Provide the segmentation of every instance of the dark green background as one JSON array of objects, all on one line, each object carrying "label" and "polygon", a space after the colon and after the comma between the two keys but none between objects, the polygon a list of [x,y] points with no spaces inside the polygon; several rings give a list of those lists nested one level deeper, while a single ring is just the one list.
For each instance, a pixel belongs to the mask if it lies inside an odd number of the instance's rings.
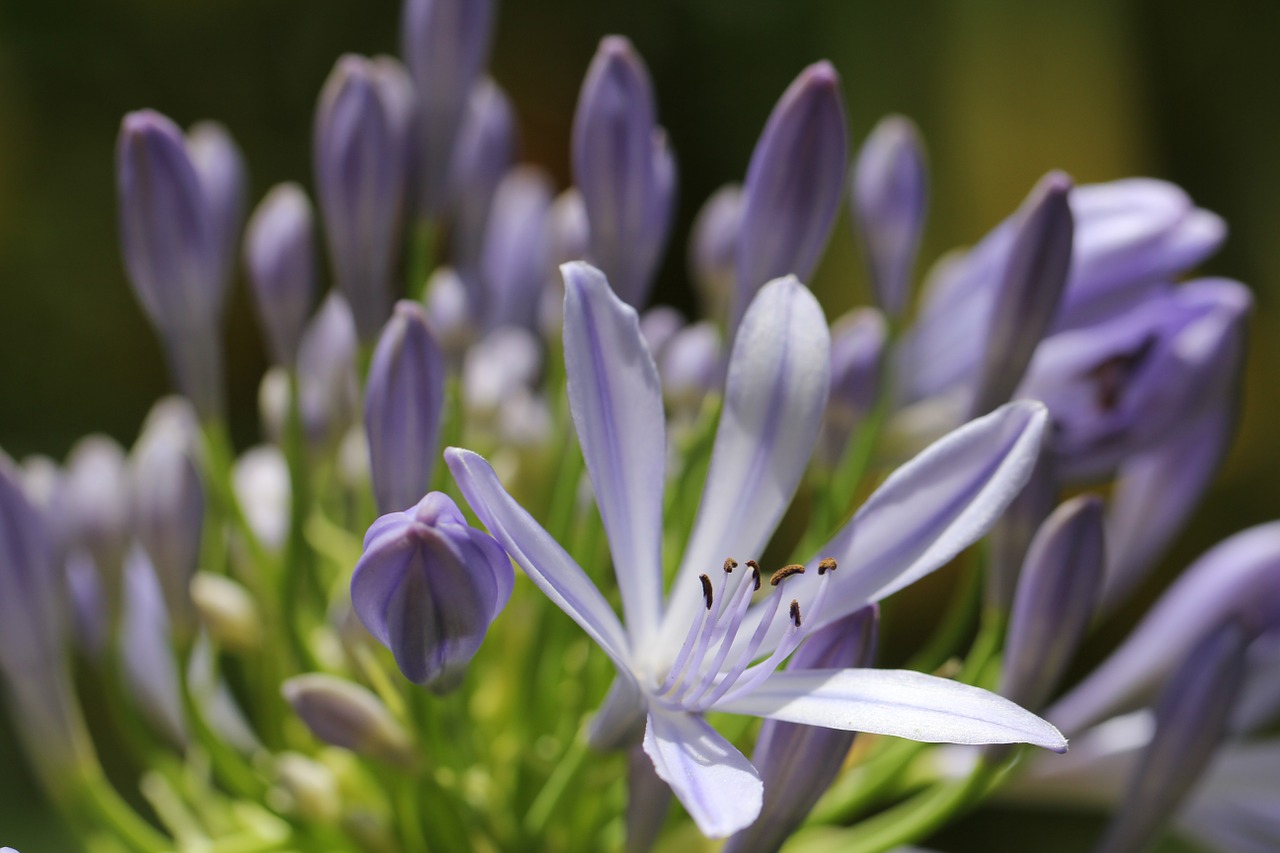
[{"label": "dark green background", "polygon": [[[1143,173],[1176,181],[1232,225],[1228,246],[1205,269],[1250,283],[1257,297],[1242,432],[1228,464],[1170,569],[1227,533],[1275,516],[1276,437],[1280,414],[1273,392],[1280,351],[1276,282],[1280,270],[1280,4],[1081,0],[1054,3],[809,0],[651,0],[629,3],[588,0],[509,0],[501,7],[492,70],[518,105],[525,158],[545,165],[566,183],[569,122],[582,75],[601,34],[629,34],[649,64],[682,175],[679,223],[660,286],[660,298],[688,306],[682,237],[702,198],[724,181],[741,179],[755,139],[775,99],[804,64],[828,57],[841,72],[855,142],[886,112],[905,112],[920,124],[929,145],[934,190],[926,257],[973,240],[1016,206],[1038,175],[1060,167],[1084,183]],[[124,280],[116,245],[113,144],[121,114],[153,106],[185,125],[204,117],[224,121],[247,153],[255,202],[271,184],[288,178],[310,184],[310,122],[316,94],[338,53],[395,51],[398,7],[388,0],[0,0],[0,446],[16,457],[38,451],[61,457],[79,434],[102,430],[130,443],[150,402],[168,387],[158,348]],[[228,315],[233,426],[242,446],[255,434],[253,402],[264,359],[245,295],[238,289]],[[60,848],[40,838],[42,817],[10,742],[0,743],[0,842],[33,853]],[[864,299],[865,287],[846,222],[841,222],[815,284],[831,316]],[[1038,822],[1013,824],[971,820],[954,838],[956,849],[986,849],[996,832],[1036,833],[1035,850],[1074,850],[1081,842],[1057,824],[1043,836]]]}]

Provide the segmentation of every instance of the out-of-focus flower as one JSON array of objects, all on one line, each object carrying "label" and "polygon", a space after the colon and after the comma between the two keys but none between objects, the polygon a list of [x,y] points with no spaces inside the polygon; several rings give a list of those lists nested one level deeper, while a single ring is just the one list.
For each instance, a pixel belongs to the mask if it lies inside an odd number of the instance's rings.
[{"label": "out-of-focus flower", "polygon": [[317,290],[316,254],[312,208],[304,190],[293,182],[275,186],[268,192],[249,220],[245,241],[245,265],[260,323],[264,331],[269,353],[274,363],[291,368],[294,364],[301,336]]},{"label": "out-of-focus flower", "polygon": [[345,748],[362,755],[401,765],[411,764],[414,759],[413,743],[409,735],[374,694],[359,685],[338,677],[320,673],[307,673],[286,680],[281,687],[282,695],[316,738],[326,743]]},{"label": "out-of-focus flower", "polygon": [[309,323],[303,335],[298,352],[298,400],[302,425],[309,443],[316,448],[332,446],[359,416],[359,389],[356,364],[358,341],[352,310],[346,300],[336,293],[330,293]]},{"label": "out-of-focus flower", "polygon": [[706,396],[717,387],[721,379],[722,344],[720,329],[711,321],[703,321],[685,327],[673,334],[656,359],[665,399],[671,416],[694,417]]},{"label": "out-of-focus flower", "polygon": [[212,639],[222,647],[235,652],[251,652],[257,649],[262,639],[262,614],[252,594],[241,585],[228,577],[207,572],[197,572],[190,583],[190,596],[202,625]]},{"label": "out-of-focus flower", "polygon": [[66,462],[66,475],[59,493],[59,510],[66,533],[66,546],[71,549],[80,548],[90,555],[104,579],[107,596],[114,614],[120,586],[120,568],[129,537],[129,485],[124,450],[112,439],[103,435],[91,435],[81,439],[72,447]]},{"label": "out-of-focus flower", "polygon": [[854,431],[870,412],[878,397],[882,382],[882,364],[887,333],[884,315],[872,307],[852,311],[836,320],[831,327],[831,380],[829,397],[818,447],[819,458],[826,464],[835,465],[843,454]]},{"label": "out-of-focus flower", "polygon": [[715,191],[704,203],[694,222],[689,245],[689,265],[692,278],[697,286],[704,316],[715,321],[727,321],[730,303],[733,298],[738,237],[740,233],[744,199],[741,185],[728,184]]},{"label": "out-of-focus flower", "polygon": [[171,625],[163,593],[152,564],[145,551],[135,546],[128,552],[124,568],[121,624],[120,663],[134,702],[147,721],[154,726],[175,746],[185,746],[187,739],[187,725],[183,709],[180,676],[173,654]]},{"label": "out-of-focus flower", "polygon": [[484,287],[483,312],[485,328],[509,324],[537,330],[538,311],[549,253],[549,212],[552,202],[552,188],[549,176],[541,169],[526,166],[514,169],[506,175],[496,189],[488,222],[481,261],[481,279]]},{"label": "out-of-focus flower", "polygon": [[232,481],[236,496],[252,532],[263,545],[273,550],[283,549],[289,528],[291,508],[291,484],[286,458],[275,446],[263,445],[246,450],[237,460],[232,470]]}]

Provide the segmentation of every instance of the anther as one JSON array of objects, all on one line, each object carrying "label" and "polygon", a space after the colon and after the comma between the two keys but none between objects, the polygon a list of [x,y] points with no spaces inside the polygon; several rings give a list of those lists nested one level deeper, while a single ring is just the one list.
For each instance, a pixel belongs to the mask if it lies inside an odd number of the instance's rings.
[{"label": "anther", "polygon": [[705,574],[701,574],[700,578],[707,611],[711,609],[713,604],[713,590],[710,578]]},{"label": "anther", "polygon": [[822,575],[829,571],[834,571],[837,567],[837,563],[834,558],[828,557],[821,560],[818,566],[818,574]]},{"label": "anther", "polygon": [[750,560],[745,564],[751,569],[752,573],[754,586],[754,591],[759,591],[761,584],[761,571],[758,563],[754,560]]},{"label": "anther", "polygon": [[790,616],[794,624],[798,629],[801,625],[801,619],[800,606],[797,600],[792,599],[790,606]]},{"label": "anther", "polygon": [[737,567],[739,564],[734,558],[729,557],[724,561],[723,568],[726,574],[732,573],[733,569]]},{"label": "anther", "polygon": [[776,586],[780,584],[785,579],[794,575],[805,573],[805,566],[798,564],[792,564],[783,567],[775,572],[770,580],[771,585]]}]

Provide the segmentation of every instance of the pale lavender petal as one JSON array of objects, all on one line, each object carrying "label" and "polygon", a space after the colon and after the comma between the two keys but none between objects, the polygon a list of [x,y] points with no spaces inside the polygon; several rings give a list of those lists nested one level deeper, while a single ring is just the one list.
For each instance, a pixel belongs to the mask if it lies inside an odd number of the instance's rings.
[{"label": "pale lavender petal", "polygon": [[751,824],[759,815],[763,794],[763,785],[755,769],[747,759],[698,715],[651,707],[644,739],[644,750],[653,761],[657,775],[668,784],[704,835],[710,838],[725,837]]},{"label": "pale lavender petal", "polygon": [[662,579],[661,545],[665,454],[665,422],[657,371],[641,333],[636,312],[613,294],[603,274],[587,264],[575,262],[564,265],[565,287],[564,347],[569,401],[582,450],[608,538],[632,646],[638,650],[648,645],[661,617]]}]

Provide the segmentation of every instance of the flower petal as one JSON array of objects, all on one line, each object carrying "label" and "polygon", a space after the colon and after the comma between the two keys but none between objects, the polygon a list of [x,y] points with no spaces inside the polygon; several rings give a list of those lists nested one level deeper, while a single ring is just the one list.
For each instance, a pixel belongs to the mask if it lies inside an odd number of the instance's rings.
[{"label": "flower petal", "polygon": [[[698,590],[697,576],[731,557],[758,558],[790,502],[812,452],[829,393],[830,339],[822,309],[809,291],[792,276],[766,284],[751,305],[736,336],[728,371],[726,393],[707,479],[694,527],[673,590]],[[669,603],[663,638],[667,650],[674,656],[702,599],[698,594],[677,594]]]},{"label": "flower petal", "polygon": [[607,535],[623,603],[625,619],[634,649],[643,647],[657,629],[661,613],[662,585],[661,540],[666,445],[664,413],[657,371],[639,327],[636,312],[613,294],[602,272],[584,263],[576,262],[562,266],[565,283],[564,347],[569,401],[581,447]]},{"label": "flower petal", "polygon": [[601,593],[569,555],[503,488],[492,468],[482,457],[470,451],[451,447],[445,451],[446,462],[469,505],[486,527],[537,587],[586,631],[588,635],[610,655],[621,672],[630,673],[629,648],[621,624]]},{"label": "flower petal", "polygon": [[830,669],[826,670],[789,670],[776,673],[747,695],[723,700],[713,707],[718,711],[755,715],[786,722],[897,736],[919,741],[973,744],[996,743],[1029,743],[1059,752],[1066,751],[1067,741],[1051,724],[994,693],[955,681],[906,670]]},{"label": "flower petal", "polygon": [[704,835],[711,838],[725,837],[751,824],[759,814],[763,796],[763,785],[755,769],[743,755],[699,716],[683,712],[675,712],[653,707],[650,711],[643,744],[645,751],[653,761],[657,775],[670,786]]}]

